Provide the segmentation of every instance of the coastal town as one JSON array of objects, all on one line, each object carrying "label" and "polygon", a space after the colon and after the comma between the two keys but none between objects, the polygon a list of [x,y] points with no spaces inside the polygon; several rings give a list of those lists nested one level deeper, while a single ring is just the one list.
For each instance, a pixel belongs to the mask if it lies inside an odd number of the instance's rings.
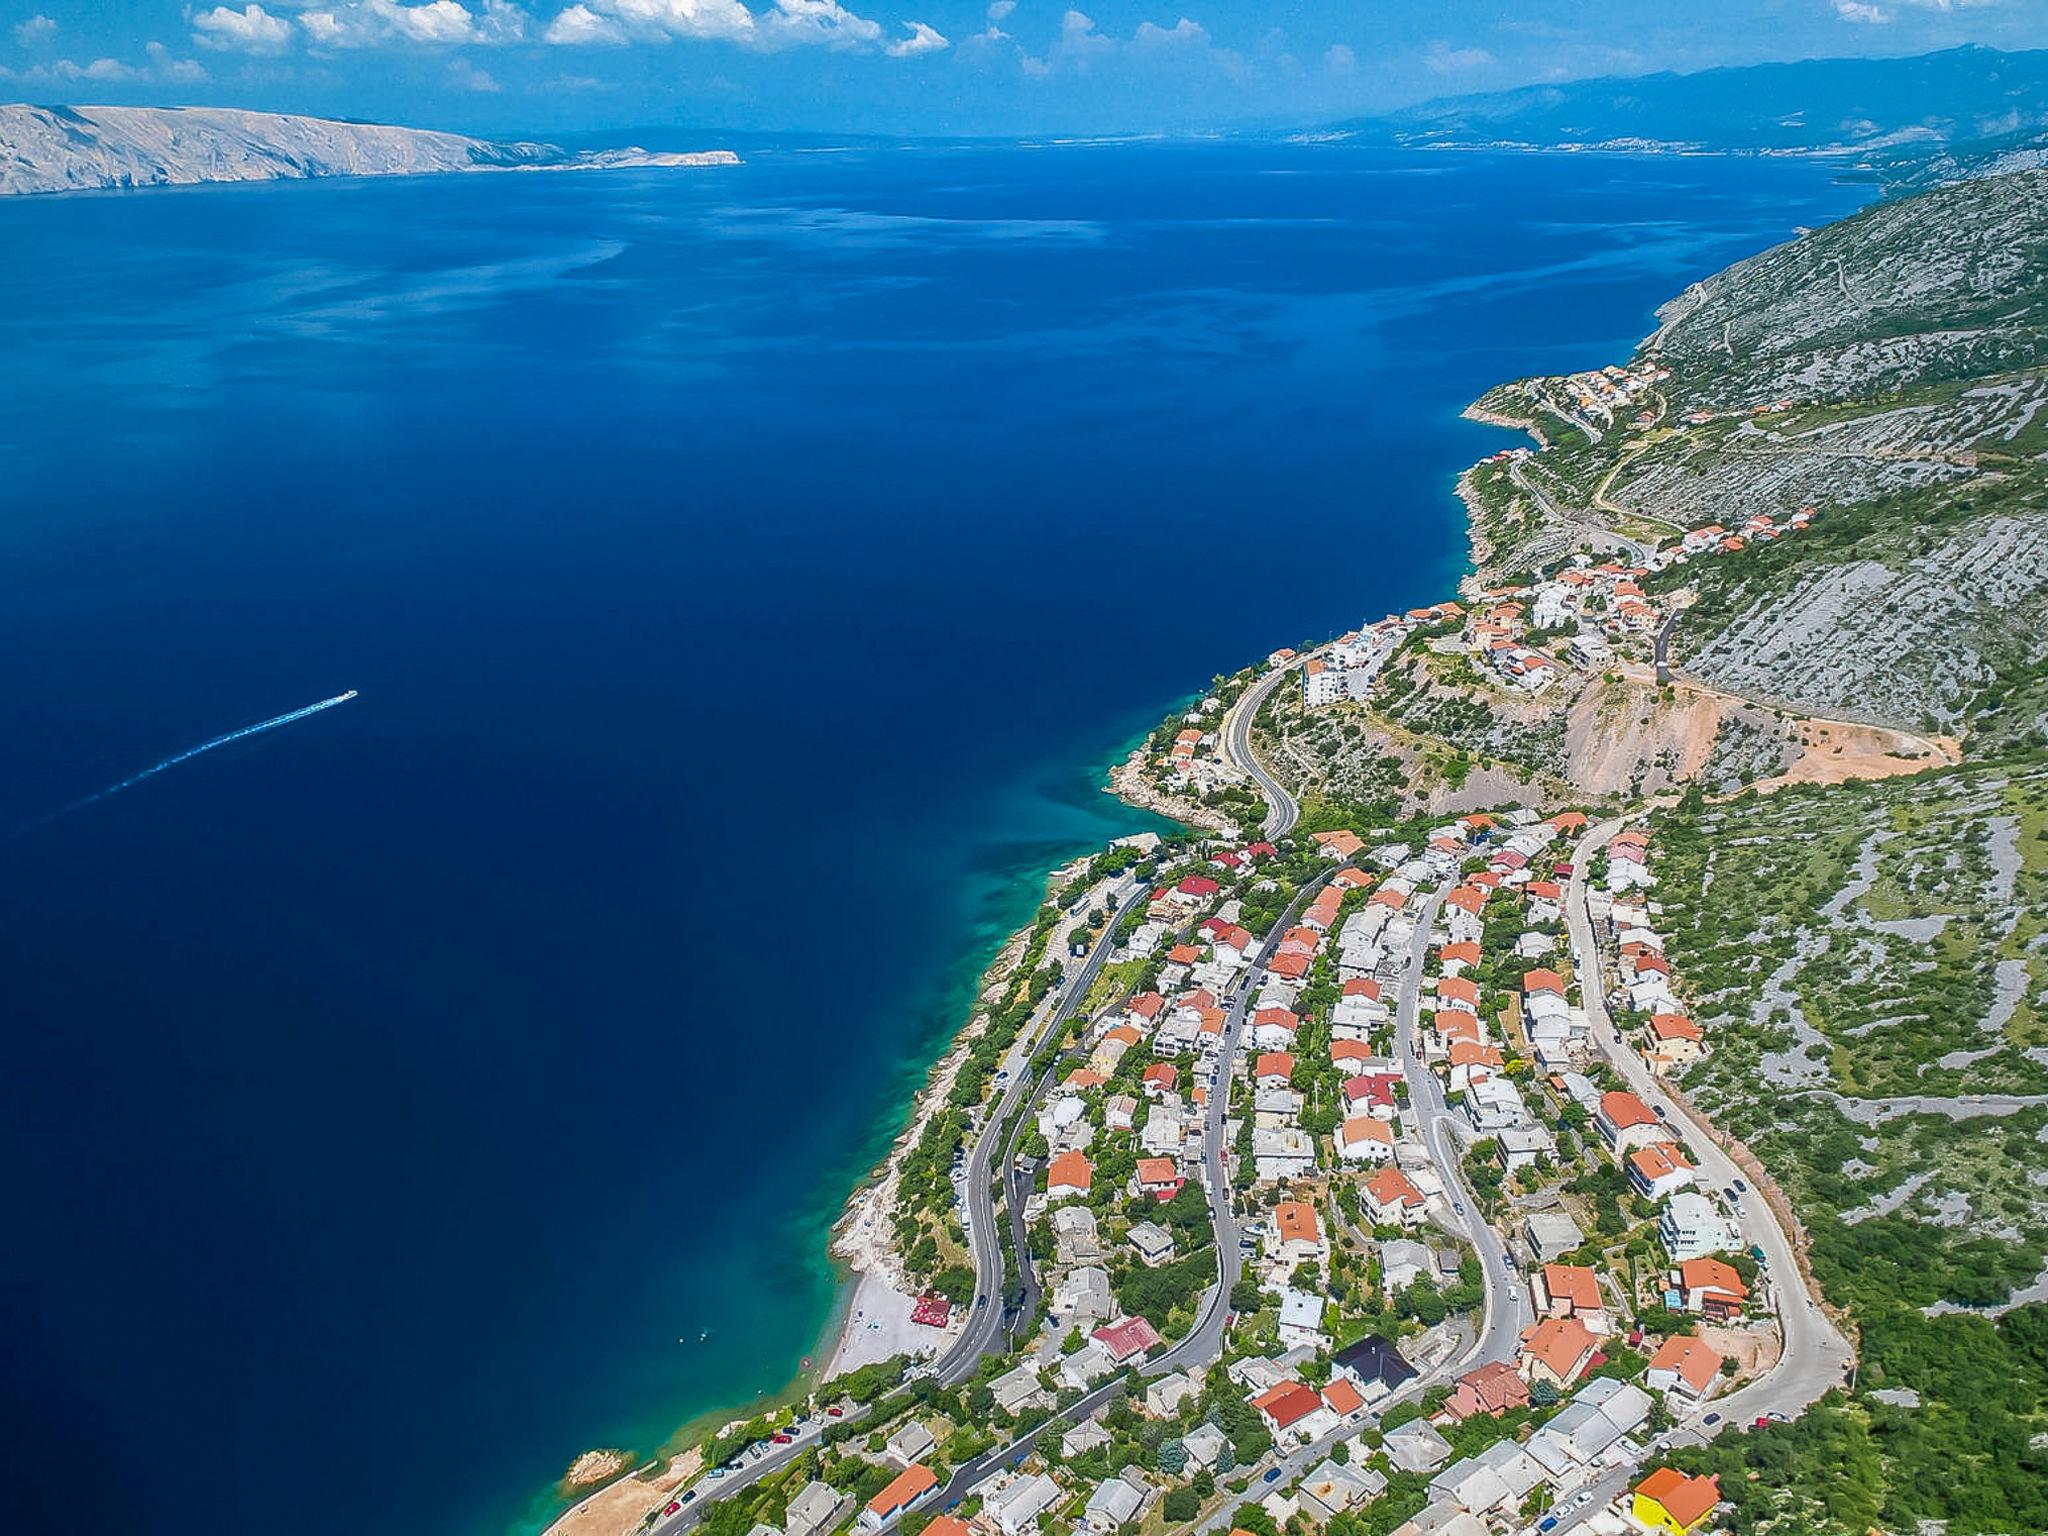
[{"label": "coastal town", "polygon": [[[842,1530],[988,1536],[1133,1531],[1411,1535],[1710,1530],[1719,1495],[1711,1479],[1675,1471],[1666,1453],[1731,1428],[1780,1423],[1844,1379],[1853,1357],[1816,1300],[1781,1203],[1729,1157],[1668,1081],[1715,1045],[1689,1015],[1659,929],[1655,846],[1627,820],[1516,809],[1380,828],[1303,831],[1280,793],[1251,831],[1134,837],[1062,873],[1008,989],[1000,1037],[975,1046],[974,1094],[941,1069],[955,1115],[926,1119],[921,1159],[944,1183],[896,1197],[893,1236],[917,1236],[903,1209],[940,1209],[923,1290],[909,1266],[865,1277],[831,1376],[801,1402],[720,1433],[689,1477],[646,1507],[638,1528],[671,1536],[700,1525],[733,1536],[830,1536]],[[1298,686],[1307,701],[1370,690],[1377,664],[1418,639],[1486,657],[1519,687],[1539,657],[1528,636],[1576,623],[1566,658],[1654,629],[1627,568],[1575,561],[1545,583],[1391,617],[1313,655],[1273,654],[1258,687]],[[1248,784],[1221,723],[1176,738],[1166,770]],[[1718,529],[1685,557],[1740,552]]]}]

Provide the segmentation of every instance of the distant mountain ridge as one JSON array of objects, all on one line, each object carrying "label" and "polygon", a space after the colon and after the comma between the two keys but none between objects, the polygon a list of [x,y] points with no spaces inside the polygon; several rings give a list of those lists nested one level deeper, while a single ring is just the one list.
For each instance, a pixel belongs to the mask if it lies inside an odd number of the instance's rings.
[{"label": "distant mountain ridge", "polygon": [[448,132],[221,108],[79,107],[0,104],[0,195],[203,183],[344,176],[420,175],[487,169],[571,169],[619,166],[688,166],[738,163],[732,152],[654,153],[636,148],[577,154],[546,143],[489,141]]},{"label": "distant mountain ridge", "polygon": [[1551,148],[1666,148],[1768,153],[1871,153],[1888,163],[1907,163],[1980,141],[2006,141],[2048,130],[2048,50],[2005,52],[1974,46],[1906,58],[1828,59],[1720,68],[1693,73],[1600,78],[1434,100],[1398,112],[1339,125],[1348,136],[1419,146],[1510,145]]}]

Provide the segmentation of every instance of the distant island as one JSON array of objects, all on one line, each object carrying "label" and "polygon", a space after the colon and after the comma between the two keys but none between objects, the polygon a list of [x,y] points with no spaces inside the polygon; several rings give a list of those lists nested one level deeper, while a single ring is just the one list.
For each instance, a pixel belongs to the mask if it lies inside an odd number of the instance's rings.
[{"label": "distant island", "polygon": [[433,130],[220,108],[74,106],[0,105],[0,195],[321,177],[419,175],[481,170],[573,170],[630,167],[700,167],[739,164],[732,151],[656,152],[634,147],[580,153],[537,142],[498,142]]}]

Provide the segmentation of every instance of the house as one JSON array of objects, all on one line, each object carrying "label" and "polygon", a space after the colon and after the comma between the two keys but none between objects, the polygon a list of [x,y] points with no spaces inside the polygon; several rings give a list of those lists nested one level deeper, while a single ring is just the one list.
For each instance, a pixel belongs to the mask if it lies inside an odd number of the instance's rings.
[{"label": "house", "polygon": [[1651,1415],[1654,1400],[1638,1386],[1605,1377],[1588,1383],[1526,1443],[1530,1454],[1556,1482],[1575,1481],[1583,1471],[1604,1458],[1627,1436],[1640,1428]]},{"label": "house", "polygon": [[1187,1181],[1180,1174],[1173,1157],[1151,1157],[1138,1159],[1135,1175],[1141,1192],[1162,1202],[1172,1199]]},{"label": "house", "polygon": [[1285,1052],[1266,1052],[1257,1056],[1253,1075],[1255,1082],[1262,1086],[1275,1083],[1284,1086],[1291,1081],[1295,1066],[1294,1056]]},{"label": "house", "polygon": [[1631,1512],[1635,1520],[1648,1530],[1666,1533],[1670,1536],[1687,1536],[1702,1524],[1720,1501],[1717,1478],[1707,1475],[1689,1476],[1667,1467],[1654,1470],[1632,1491]]},{"label": "house", "polygon": [[1537,1262],[1555,1261],[1583,1246],[1585,1242],[1584,1234],[1570,1217],[1559,1211],[1536,1211],[1529,1213],[1524,1222],[1524,1239],[1529,1252]]},{"label": "house", "polygon": [[1504,1125],[1495,1135],[1497,1159],[1506,1172],[1512,1173],[1556,1156],[1556,1140],[1548,1129],[1540,1125]]},{"label": "house", "polygon": [[1134,1224],[1127,1233],[1127,1239],[1142,1263],[1149,1267],[1156,1267],[1173,1257],[1174,1241],[1170,1231],[1156,1223],[1148,1221]]},{"label": "house", "polygon": [[1173,1091],[1177,1084],[1178,1069],[1174,1064],[1161,1062],[1145,1068],[1140,1077],[1141,1090],[1150,1098],[1156,1098],[1161,1094]]},{"label": "house", "polygon": [[1137,1518],[1146,1504],[1146,1491],[1142,1484],[1135,1484],[1121,1475],[1107,1479],[1098,1485],[1087,1501],[1083,1516],[1083,1525],[1097,1536],[1107,1536]]},{"label": "house", "polygon": [[904,1466],[922,1459],[937,1447],[935,1439],[922,1423],[912,1420],[901,1427],[885,1444],[888,1458]]},{"label": "house", "polygon": [[1627,1160],[1627,1169],[1631,1186],[1644,1198],[1662,1200],[1695,1183],[1695,1169],[1676,1143],[1665,1143],[1650,1146],[1630,1154]]},{"label": "house", "polygon": [[866,1529],[877,1530],[930,1496],[938,1487],[938,1480],[930,1468],[920,1463],[914,1463],[906,1468],[867,1503],[858,1522]]},{"label": "house", "polygon": [[1382,1285],[1390,1295],[1406,1289],[1422,1276],[1432,1274],[1434,1269],[1434,1256],[1426,1245],[1411,1239],[1399,1238],[1385,1241],[1379,1245]]},{"label": "house", "polygon": [[1052,1399],[1039,1380],[1035,1363],[1027,1362],[991,1380],[989,1385],[997,1405],[1003,1412],[1016,1416],[1038,1406],[1048,1405]]},{"label": "house", "polygon": [[1312,1140],[1307,1133],[1298,1127],[1255,1129],[1253,1141],[1255,1172],[1258,1179],[1266,1181],[1282,1181],[1306,1175],[1313,1168],[1315,1156]]},{"label": "house", "polygon": [[1284,1201],[1275,1206],[1272,1231],[1267,1244],[1269,1253],[1289,1266],[1319,1262],[1324,1258],[1323,1238],[1314,1205],[1303,1201]]},{"label": "house", "polygon": [[1258,1412],[1275,1438],[1290,1443],[1307,1443],[1319,1438],[1337,1426],[1336,1418],[1313,1389],[1297,1381],[1288,1381],[1275,1386],[1253,1398],[1251,1405]]},{"label": "house", "polygon": [[1600,1107],[1594,1118],[1595,1127],[1617,1159],[1625,1151],[1675,1139],[1655,1114],[1633,1093],[1618,1090],[1602,1093]]},{"label": "house", "polygon": [[1090,1450],[1111,1445],[1114,1439],[1096,1418],[1085,1418],[1060,1436],[1061,1453],[1069,1458],[1084,1454]]},{"label": "house", "polygon": [[1321,1327],[1325,1299],[1313,1293],[1289,1287],[1281,1291],[1278,1324],[1278,1339],[1285,1348],[1306,1347],[1317,1350],[1329,1342]]},{"label": "house", "polygon": [[1077,1198],[1085,1198],[1089,1193],[1092,1180],[1092,1167],[1085,1154],[1077,1150],[1060,1153],[1052,1159],[1048,1169],[1047,1196],[1049,1202]]},{"label": "house", "polygon": [[1308,1473],[1299,1489],[1300,1511],[1319,1524],[1345,1513],[1377,1497],[1386,1487],[1386,1478],[1368,1466],[1352,1466],[1326,1458]]},{"label": "house", "polygon": [[[1006,1536],[1019,1536],[1022,1532],[1035,1529],[1039,1517],[1059,1504],[1065,1495],[1059,1484],[1043,1474],[1015,1476],[994,1492],[984,1496],[983,1510]],[[1106,1444],[1108,1436],[1097,1427]]]},{"label": "house", "polygon": [[1480,994],[1477,984],[1468,978],[1460,976],[1444,976],[1437,979],[1436,988],[1439,1009],[1456,1009],[1476,1015]]},{"label": "house", "polygon": [[1322,1396],[1326,1407],[1341,1420],[1351,1422],[1365,1410],[1365,1400],[1354,1385],[1347,1379],[1339,1377],[1330,1381],[1322,1390]]},{"label": "house", "polygon": [[822,1536],[836,1528],[854,1506],[852,1497],[814,1478],[788,1504],[783,1524],[786,1536]]},{"label": "house", "polygon": [[1660,1215],[1658,1225],[1659,1236],[1670,1258],[1680,1263],[1714,1253],[1736,1249],[1740,1246],[1739,1234],[1709,1199],[1695,1190],[1684,1190],[1671,1196]]},{"label": "house", "polygon": [[1423,1220],[1425,1199],[1411,1180],[1397,1168],[1390,1166],[1383,1169],[1362,1186],[1362,1204],[1375,1225],[1392,1224],[1411,1226]]},{"label": "house", "polygon": [[1102,1256],[1096,1217],[1087,1207],[1068,1205],[1053,1210],[1050,1219],[1055,1238],[1057,1260],[1061,1265],[1070,1266],[1099,1260]]},{"label": "house", "polygon": [[1285,1007],[1258,1007],[1253,1016],[1252,1042],[1263,1051],[1284,1052],[1293,1042],[1299,1027],[1299,1017]]},{"label": "house", "polygon": [[1069,1271],[1054,1288],[1050,1308],[1055,1317],[1071,1325],[1079,1325],[1107,1318],[1113,1310],[1112,1294],[1107,1270],[1097,1265],[1086,1265]]},{"label": "house", "polygon": [[1694,1400],[1704,1397],[1719,1378],[1723,1357],[1699,1337],[1692,1335],[1675,1335],[1668,1337],[1651,1358],[1644,1380],[1651,1390]]},{"label": "house", "polygon": [[1519,1370],[1532,1383],[1547,1381],[1561,1389],[1569,1386],[1586,1370],[1597,1348],[1597,1338],[1575,1317],[1548,1317],[1523,1332],[1518,1359]]},{"label": "house", "polygon": [[1119,1366],[1159,1345],[1163,1340],[1151,1323],[1143,1317],[1128,1317],[1111,1324],[1106,1324],[1095,1329],[1090,1337],[1105,1350],[1112,1363]]},{"label": "house", "polygon": [[1444,1412],[1456,1422],[1480,1413],[1497,1419],[1511,1410],[1529,1406],[1528,1385],[1512,1366],[1503,1361],[1494,1361],[1478,1367],[1459,1377],[1451,1396],[1444,1402]]},{"label": "house", "polygon": [[1739,1314],[1748,1298],[1747,1287],[1734,1267],[1723,1260],[1712,1258],[1695,1258],[1680,1264],[1674,1273],[1677,1291],[1685,1310],[1714,1318],[1725,1318]]},{"label": "house", "polygon": [[[1428,1420],[1415,1419],[1385,1432],[1382,1448],[1393,1465],[1404,1471],[1420,1473],[1433,1471],[1451,1460],[1454,1448]],[[1517,1386],[1523,1385],[1515,1378]]]},{"label": "house", "polygon": [[1188,1465],[1198,1471],[1205,1470],[1214,1471],[1230,1443],[1228,1437],[1214,1425],[1204,1421],[1182,1438],[1182,1443],[1188,1454]]},{"label": "house", "polygon": [[1543,1266],[1540,1277],[1547,1317],[1575,1317],[1594,1335],[1603,1335],[1610,1332],[1597,1272],[1588,1266],[1551,1263]]},{"label": "house", "polygon": [[1655,1059],[1674,1068],[1688,1066],[1700,1059],[1704,1049],[1703,1031],[1686,1015],[1672,1012],[1659,1012],[1652,1015],[1649,1026],[1649,1032]]},{"label": "house", "polygon": [[1342,1082],[1341,1092],[1348,1114],[1366,1114],[1390,1119],[1398,1104],[1396,1089],[1401,1080],[1400,1074],[1390,1068],[1360,1072]]},{"label": "house", "polygon": [[1383,1397],[1414,1379],[1417,1373],[1391,1342],[1377,1334],[1367,1334],[1332,1357],[1331,1364],[1334,1376],[1349,1380],[1368,1403]]},{"label": "house", "polygon": [[1146,1413],[1154,1417],[1164,1418],[1176,1414],[1184,1402],[1198,1390],[1195,1382],[1186,1373],[1169,1373],[1148,1384],[1143,1399]]},{"label": "house", "polygon": [[1341,863],[1354,857],[1364,849],[1365,845],[1355,834],[1347,830],[1314,833],[1311,838],[1318,846],[1321,856]]},{"label": "house", "polygon": [[1335,1134],[1336,1149],[1340,1159],[1350,1162],[1383,1163],[1393,1159],[1395,1135],[1393,1126],[1386,1121],[1366,1116],[1359,1116],[1342,1121]]}]

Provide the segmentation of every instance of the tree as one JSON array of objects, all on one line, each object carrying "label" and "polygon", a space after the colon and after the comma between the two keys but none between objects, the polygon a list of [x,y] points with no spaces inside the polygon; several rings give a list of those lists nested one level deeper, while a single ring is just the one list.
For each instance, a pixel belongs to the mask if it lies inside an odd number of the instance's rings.
[{"label": "tree", "polygon": [[1537,1380],[1530,1384],[1529,1395],[1532,1406],[1543,1407],[1552,1406],[1559,1401],[1560,1395],[1558,1387],[1550,1380]]},{"label": "tree", "polygon": [[1164,1519],[1173,1524],[1181,1524],[1194,1520],[1199,1513],[1201,1501],[1192,1488],[1183,1485],[1175,1487],[1168,1491],[1163,1502]]}]

